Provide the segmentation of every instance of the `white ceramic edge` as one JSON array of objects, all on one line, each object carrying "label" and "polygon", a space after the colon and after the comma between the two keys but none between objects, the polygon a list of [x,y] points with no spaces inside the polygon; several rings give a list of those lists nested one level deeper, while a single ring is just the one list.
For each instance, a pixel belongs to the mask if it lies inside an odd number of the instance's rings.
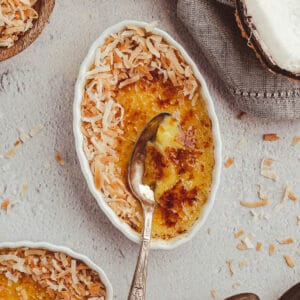
[{"label": "white ceramic edge", "polygon": [[10,248],[14,249],[23,247],[34,248],[34,249],[39,248],[49,250],[55,252],[62,252],[74,258],[82,261],[89,267],[93,270],[97,272],[100,278],[106,289],[106,296],[105,300],[113,300],[113,289],[111,284],[108,278],[103,270],[89,259],[87,256],[78,253],[65,246],[59,246],[44,242],[19,241],[18,241],[19,242],[0,242],[0,249]]},{"label": "white ceramic edge", "polygon": [[[89,164],[82,147],[83,141],[83,137],[81,131],[81,113],[80,106],[82,99],[84,83],[84,75],[92,63],[96,49],[103,43],[106,37],[130,24],[145,27],[149,23],[130,20],[125,20],[106,29],[96,41],[92,45],[80,68],[78,78],[75,87],[75,93],[73,110],[73,127],[75,139],[76,149],[82,171],[87,182],[89,188],[101,208],[115,227],[119,229],[124,235],[135,243],[139,243],[140,237],[129,225],[119,219],[112,209],[106,203],[101,193],[95,188],[93,176],[90,170]],[[221,154],[221,140],[218,120],[215,111],[212,99],[208,90],[207,84],[196,65],[181,45],[176,42],[169,34],[162,30],[154,28],[153,32],[159,34],[180,51],[187,63],[191,66],[196,77],[201,84],[203,94],[207,107],[210,118],[212,122],[212,127],[215,147],[214,152],[215,164],[211,192],[208,200],[199,218],[190,230],[176,238],[169,240],[151,240],[151,249],[162,249],[167,250],[172,249],[192,239],[205,222],[213,206],[220,179],[222,155]]]}]

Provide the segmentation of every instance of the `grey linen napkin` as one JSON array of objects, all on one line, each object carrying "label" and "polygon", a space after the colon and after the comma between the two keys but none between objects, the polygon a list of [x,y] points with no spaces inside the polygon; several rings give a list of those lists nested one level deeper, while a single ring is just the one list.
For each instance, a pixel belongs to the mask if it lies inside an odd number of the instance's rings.
[{"label": "grey linen napkin", "polygon": [[289,119],[300,118],[300,82],[293,82],[281,75],[274,75],[264,68],[260,63],[253,52],[247,45],[246,41],[241,38],[241,34],[235,22],[233,9],[234,1],[230,0],[217,0],[230,6],[224,5],[212,0],[178,0],[177,9],[177,13],[212,66],[216,71],[233,97],[236,104],[240,110],[262,117],[277,119]]}]

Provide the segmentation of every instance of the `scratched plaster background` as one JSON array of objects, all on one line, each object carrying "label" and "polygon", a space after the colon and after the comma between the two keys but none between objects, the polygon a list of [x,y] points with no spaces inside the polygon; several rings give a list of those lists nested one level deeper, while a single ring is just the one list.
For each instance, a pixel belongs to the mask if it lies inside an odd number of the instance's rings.
[{"label": "scratched plaster background", "polygon": [[[284,187],[289,183],[300,197],[300,144],[294,147],[290,146],[292,138],[300,132],[300,122],[275,122],[257,119],[251,116],[244,116],[241,121],[236,118],[237,113],[219,82],[216,75],[203,58],[190,37],[176,17],[175,10],[175,1],[131,0],[107,1],[85,0],[81,1],[65,0],[57,3],[49,24],[35,43],[18,56],[0,64],[0,154],[5,154],[12,146],[18,137],[18,128],[29,130],[39,124],[45,125],[43,131],[20,148],[12,159],[0,158],[0,191],[7,187],[0,200],[9,197],[19,201],[8,214],[0,212],[0,241],[33,240],[65,245],[88,256],[105,270],[113,285],[116,299],[126,299],[139,248],[113,227],[97,205],[89,191],[80,170],[74,147],[72,128],[72,108],[74,84],[80,64],[92,43],[106,27],[125,19],[136,19],[146,21],[158,20],[161,28],[167,31],[186,47],[207,79],[219,119],[224,146],[223,157],[234,156],[236,162],[231,168],[223,170],[221,183],[214,208],[203,228],[191,242],[171,251],[153,251],[150,256],[148,288],[148,299],[188,300],[211,299],[210,290],[217,289],[220,298],[242,291],[255,291],[265,300],[274,300],[286,289],[299,280],[300,258],[297,254],[300,228],[295,217],[300,213],[300,203],[289,201],[280,213],[274,214],[273,207],[280,201]],[[268,212],[272,217],[268,220],[254,220],[248,209],[239,205],[239,200],[257,201],[257,183],[262,183],[266,194],[270,196],[271,204],[265,208],[258,208],[257,212]],[[254,245],[258,240],[263,243],[262,252],[253,250],[240,251],[235,248],[237,243],[232,234],[239,229],[255,234]],[[276,159],[275,168],[281,178],[275,183],[259,176],[259,163],[264,156]],[[277,132],[281,137],[280,141],[272,143],[263,143],[261,137],[264,132]],[[275,239],[281,239],[293,236],[297,240],[293,245],[279,246]],[[288,268],[283,259],[283,254],[293,255],[296,265],[294,269]],[[65,166],[59,166],[54,159],[55,150],[59,150],[66,162]],[[23,200],[19,194],[23,183],[29,183],[29,194]],[[233,258],[235,273],[232,277],[225,262]],[[273,241],[277,247],[273,257],[268,256],[268,245]],[[247,260],[250,266],[239,269],[238,262],[242,260]],[[240,286],[232,287],[238,281]]]}]

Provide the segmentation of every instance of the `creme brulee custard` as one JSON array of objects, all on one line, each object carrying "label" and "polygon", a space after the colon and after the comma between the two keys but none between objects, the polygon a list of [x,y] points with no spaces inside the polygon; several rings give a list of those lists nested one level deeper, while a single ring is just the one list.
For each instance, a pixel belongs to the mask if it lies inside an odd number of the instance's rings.
[{"label": "creme brulee custard", "polygon": [[139,201],[135,199],[129,191],[127,180],[127,169],[130,156],[134,144],[147,122],[160,112],[170,112],[173,116],[166,119],[159,128],[155,140],[148,144],[144,180],[155,192],[157,204],[154,215],[152,234],[154,238],[171,239],[189,230],[199,218],[203,207],[207,201],[210,194],[214,164],[214,144],[211,121],[201,91],[201,86],[195,77],[191,68],[184,60],[179,51],[169,44],[159,35],[152,33],[150,29],[133,26],[128,26],[123,30],[111,35],[97,51],[94,62],[86,76],[86,82],[81,106],[84,141],[83,147],[93,175],[96,188],[102,192],[107,202],[117,215],[139,233],[142,227],[143,217]]}]

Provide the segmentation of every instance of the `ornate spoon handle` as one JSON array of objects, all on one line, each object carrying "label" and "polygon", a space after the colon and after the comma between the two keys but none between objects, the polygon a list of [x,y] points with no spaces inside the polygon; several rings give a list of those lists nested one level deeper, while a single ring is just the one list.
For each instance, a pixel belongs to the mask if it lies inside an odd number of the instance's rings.
[{"label": "ornate spoon handle", "polygon": [[154,208],[147,207],[149,208],[144,209],[144,224],[143,235],[141,243],[140,248],[138,259],[134,275],[129,294],[128,300],[144,300],[146,297],[146,284],[147,272],[148,258],[150,242],[151,237],[152,225],[153,212]]}]

